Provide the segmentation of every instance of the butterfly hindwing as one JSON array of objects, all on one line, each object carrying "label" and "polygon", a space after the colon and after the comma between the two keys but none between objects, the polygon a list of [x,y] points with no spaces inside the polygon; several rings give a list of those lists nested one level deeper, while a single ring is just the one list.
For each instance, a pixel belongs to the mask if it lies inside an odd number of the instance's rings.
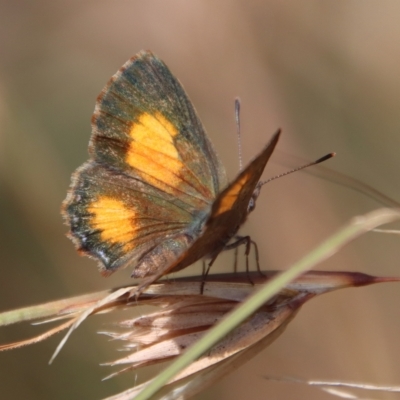
[{"label": "butterfly hindwing", "polygon": [[193,221],[194,210],[186,210],[184,204],[142,181],[136,180],[94,162],[88,162],[81,167],[73,178],[74,188],[69,194],[66,200],[64,211],[71,229],[71,236],[80,250],[100,260],[100,269],[105,274],[111,273],[123,265],[129,260],[129,264],[133,264],[149,251],[167,238],[185,230]]}]

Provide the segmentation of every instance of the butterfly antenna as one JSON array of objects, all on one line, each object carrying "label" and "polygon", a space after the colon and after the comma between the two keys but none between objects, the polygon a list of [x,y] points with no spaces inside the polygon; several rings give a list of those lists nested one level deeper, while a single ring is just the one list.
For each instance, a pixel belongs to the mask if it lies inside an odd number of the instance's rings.
[{"label": "butterfly antenna", "polygon": [[261,182],[259,182],[258,186],[260,187],[267,183],[268,183],[274,180],[290,174],[318,164],[323,162],[335,156],[337,154],[335,153],[330,153],[314,161],[288,171],[270,178],[265,181]]},{"label": "butterfly antenna", "polygon": [[243,167],[242,156],[241,134],[240,123],[240,99],[237,97],[235,100],[235,117],[237,132],[238,149],[239,163],[239,171],[242,171]]},{"label": "butterfly antenna", "polygon": [[[384,194],[373,187],[361,181],[346,174],[331,170],[330,168],[323,166],[319,166],[319,168],[309,170],[307,172],[314,176],[331,182],[355,191],[364,195],[372,199],[385,206],[400,208],[400,203]],[[300,158],[296,156],[278,150],[283,155],[284,163],[293,162],[294,159],[299,163]]]}]

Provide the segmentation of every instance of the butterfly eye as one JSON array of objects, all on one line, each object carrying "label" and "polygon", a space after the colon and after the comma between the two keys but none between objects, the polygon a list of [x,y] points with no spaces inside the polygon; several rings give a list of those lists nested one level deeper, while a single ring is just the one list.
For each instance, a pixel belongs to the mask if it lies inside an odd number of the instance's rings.
[{"label": "butterfly eye", "polygon": [[250,199],[247,210],[248,213],[252,212],[255,208],[256,202],[254,197],[252,196]]},{"label": "butterfly eye", "polygon": [[247,211],[248,213],[252,212],[255,208],[256,204],[256,201],[259,195],[263,184],[262,182],[258,182],[249,201],[248,208],[247,206]]}]

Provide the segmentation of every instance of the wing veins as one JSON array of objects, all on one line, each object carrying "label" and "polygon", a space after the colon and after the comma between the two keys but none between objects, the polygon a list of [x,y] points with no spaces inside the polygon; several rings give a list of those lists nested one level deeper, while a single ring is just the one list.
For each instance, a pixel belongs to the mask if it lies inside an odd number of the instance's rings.
[{"label": "wing veins", "polygon": [[120,117],[116,115],[111,113],[111,112],[103,110],[104,109],[101,109],[97,110],[99,114],[103,114],[108,116],[117,120],[123,124],[129,127],[132,124],[128,121],[123,120],[121,117]]},{"label": "wing veins", "polygon": [[[162,181],[154,176],[149,174],[142,170],[136,167],[135,169],[148,176],[149,176],[165,185],[173,189],[173,191],[177,191],[195,199],[205,203],[208,204],[210,203],[204,198],[196,196],[193,194],[188,193],[185,191],[179,189],[179,188],[172,186],[166,182]],[[175,174],[174,172],[169,170],[172,174],[181,180],[185,182],[187,181],[183,180],[180,176]],[[150,160],[148,156],[143,155],[143,157],[148,159]],[[153,161],[156,165],[161,165],[157,163]]]},{"label": "wing veins", "polygon": [[[124,189],[128,189],[133,192],[136,192],[142,194],[148,195],[156,199],[161,200],[183,211],[193,217],[195,214],[190,212],[186,209],[176,204],[172,201],[163,197],[157,195],[149,194],[145,191],[139,190],[133,187],[113,182],[113,185]],[[120,169],[115,167],[111,167],[101,161],[97,160],[95,162],[103,167],[108,170],[117,170],[120,175],[122,175],[128,179],[136,180],[146,185],[151,186],[147,182],[136,177],[133,177]],[[181,199],[180,200],[181,202],[188,205],[190,209],[193,208],[191,205]],[[185,193],[182,190],[181,193]],[[161,189],[157,189],[161,191]],[[164,208],[166,207],[161,207]]]},{"label": "wing veins", "polygon": [[[190,100],[188,99],[187,103],[182,103],[181,96],[175,95],[171,101],[173,103],[175,98],[178,109],[181,113],[188,117],[188,122],[190,126],[195,126],[197,131],[199,126],[199,122],[198,117],[194,109],[189,107],[187,104],[190,104]],[[172,76],[172,80],[168,81],[171,82],[175,90],[171,91],[174,93],[179,93],[183,92],[183,96],[188,96],[184,90],[177,79],[170,73]],[[159,85],[163,88],[165,85],[162,84],[163,80],[162,75],[161,77],[156,67],[150,62],[148,63],[155,77],[157,77]],[[212,177],[212,170],[216,169],[212,158],[207,157],[207,159],[211,160],[211,165],[207,164],[208,169],[212,169],[209,172]],[[200,121],[200,129],[203,136],[205,136],[205,133]],[[169,94],[166,94],[165,90],[163,90],[163,95],[169,99],[171,98]],[[215,191],[215,179],[213,176],[214,189]],[[209,157],[209,152],[207,147],[207,154]],[[204,151],[204,149],[201,150]]]},{"label": "wing veins", "polygon": [[[173,175],[177,177],[184,182],[190,187],[200,194],[203,198],[202,201],[205,198],[197,188],[190,182],[182,176],[181,176],[170,170],[169,170]],[[186,170],[189,172],[191,177],[195,179],[196,182],[198,182],[199,186],[203,188],[212,195],[211,194],[206,186],[203,185],[199,180],[192,170],[190,169],[185,165]],[[141,143],[142,146],[145,147],[155,153],[158,153],[165,157],[169,158],[171,160],[175,161],[175,159],[164,153],[163,153]],[[184,192],[188,195],[197,199],[199,199],[198,197],[191,194]],[[163,166],[157,162],[153,160],[152,160],[156,165]],[[147,156],[143,155],[143,157],[149,158]]]},{"label": "wing veins", "polygon": [[[172,228],[171,224],[168,224],[168,228],[161,229],[149,231],[146,230],[150,227],[154,227],[158,226],[161,227],[165,227],[165,223],[156,224],[145,226],[135,229],[125,230],[124,231],[114,235],[113,238],[114,240],[118,238],[123,237],[128,233],[135,232],[146,232],[143,234],[135,236],[130,240],[126,241],[126,243],[133,241],[135,242],[137,239],[141,239],[148,236],[154,235],[159,236],[159,234],[164,233],[177,231],[178,232],[182,230],[182,227],[186,226],[189,224],[181,223],[173,224],[174,226]],[[100,233],[104,230],[102,229],[95,228],[89,232],[87,232],[87,236],[92,236],[98,234],[102,234]],[[115,228],[116,231],[119,228]]]}]

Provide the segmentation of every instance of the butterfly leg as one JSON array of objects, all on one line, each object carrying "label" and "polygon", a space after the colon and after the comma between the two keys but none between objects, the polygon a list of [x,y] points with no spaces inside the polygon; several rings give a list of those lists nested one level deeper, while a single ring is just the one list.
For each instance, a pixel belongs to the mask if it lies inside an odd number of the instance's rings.
[{"label": "butterfly leg", "polygon": [[235,247],[234,252],[234,272],[236,275],[237,271],[238,257],[238,247],[239,246]]},{"label": "butterfly leg", "polygon": [[202,259],[202,280],[200,290],[200,294],[203,294],[205,284],[206,280],[207,277],[210,269],[210,265],[207,269],[206,267],[206,263],[204,259]]},{"label": "butterfly leg", "polygon": [[251,245],[253,245],[254,249],[256,264],[258,273],[262,276],[266,276],[262,272],[260,267],[259,256],[259,252],[258,247],[256,242],[252,240],[250,236],[246,236],[242,237],[243,236],[235,236],[236,241],[230,244],[225,246],[224,250],[235,249],[235,253],[234,270],[236,273],[237,269],[238,247],[243,244],[247,245],[245,251],[246,261],[246,272],[249,278],[249,281],[251,281],[249,274],[249,262],[248,260],[251,249]]},{"label": "butterfly leg", "polygon": [[257,243],[255,241],[251,240],[251,244],[253,245],[254,249],[256,262],[257,270],[259,274],[260,275],[264,277],[266,276],[261,270],[260,266],[259,257],[259,252]]},{"label": "butterfly leg", "polygon": [[216,254],[215,254],[211,260],[206,268],[205,260],[204,259],[202,260],[203,278],[202,280],[200,293],[203,294],[204,288],[205,282],[206,284],[206,279],[212,266],[219,254],[219,252]]},{"label": "butterfly leg", "polygon": [[225,250],[235,249],[235,263],[234,267],[236,271],[237,265],[237,255],[238,247],[243,244],[247,245],[246,246],[245,250],[246,262],[246,273],[248,277],[249,282],[253,285],[254,285],[249,273],[249,263],[248,258],[253,241],[251,240],[250,236],[235,236],[236,241],[225,246],[224,249]]}]

